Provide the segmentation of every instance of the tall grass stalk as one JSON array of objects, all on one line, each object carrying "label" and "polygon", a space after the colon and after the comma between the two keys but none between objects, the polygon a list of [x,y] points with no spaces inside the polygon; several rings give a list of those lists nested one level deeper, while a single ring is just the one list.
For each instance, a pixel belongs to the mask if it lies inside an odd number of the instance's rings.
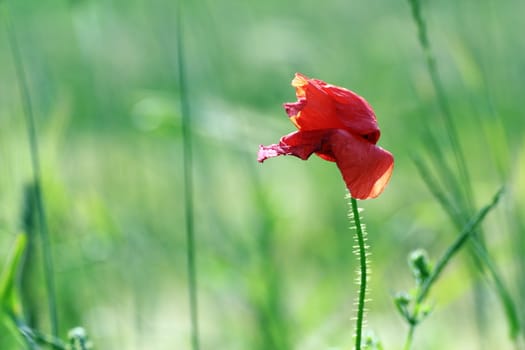
[{"label": "tall grass stalk", "polygon": [[419,42],[423,50],[425,56],[427,67],[436,95],[438,103],[442,112],[447,133],[455,158],[456,165],[461,177],[462,183],[465,193],[468,209],[473,210],[473,194],[470,182],[470,178],[468,170],[466,166],[466,160],[460,144],[457,131],[449,104],[438,72],[437,63],[432,51],[428,37],[425,23],[421,11],[420,0],[408,0],[411,6],[412,11],[412,15],[418,29],[418,36]]},{"label": "tall grass stalk", "polygon": [[[438,182],[429,177],[430,171],[422,161],[417,161],[416,165],[424,181],[447,213],[456,227],[460,229],[467,223],[468,218],[473,215],[475,202],[465,158],[459,140],[457,131],[442,83],[439,76],[436,61],[431,48],[424,19],[422,15],[420,0],[408,0],[412,11],[412,15],[418,31],[418,39],[424,53],[428,70],[444,120],[446,130],[454,156],[457,169],[460,175],[457,181],[449,170],[443,158],[442,151],[437,143],[433,142],[427,144],[436,164],[436,170],[441,173],[439,177],[447,182],[452,190],[452,195],[448,196],[443,189],[438,186]],[[515,339],[519,332],[520,324],[514,304],[497,268],[490,258],[480,228],[473,235],[470,252],[475,264],[479,271],[483,272],[486,268],[494,283],[495,289],[503,305],[509,326],[511,338]],[[476,299],[482,302],[485,297],[476,288],[475,293]],[[477,307],[478,322],[483,322],[483,311]]]},{"label": "tall grass stalk", "polygon": [[416,301],[420,303],[425,299],[431,287],[435,282],[451,259],[460,249],[472,235],[476,230],[479,225],[490,211],[497,205],[504,190],[502,187],[494,196],[491,202],[480,210],[476,216],[470,220],[468,224],[463,229],[459,236],[451,246],[446,251],[439,260],[433,270],[428,279],[426,280],[418,294]]},{"label": "tall grass stalk", "polygon": [[350,196],[351,207],[351,211],[349,214],[349,218],[354,221],[355,237],[357,244],[357,248],[356,252],[359,258],[360,269],[359,272],[359,292],[358,296],[357,309],[355,333],[355,349],[360,350],[361,348],[363,327],[364,319],[366,295],[367,290],[368,274],[367,247],[365,243],[366,237],[366,232],[362,224],[356,199]]},{"label": "tall grass stalk", "polygon": [[51,335],[58,336],[58,321],[56,303],[56,297],[53,262],[50,238],[47,224],[44,201],[41,186],[41,173],[37,135],[34,115],[24,66],[14,27],[11,22],[8,10],[4,8],[4,15],[8,37],[15,67],[16,75],[25,118],[31,157],[31,162],[33,177],[34,199],[38,215],[38,225],[42,246],[45,284],[47,292],[48,311],[51,330]]},{"label": "tall grass stalk", "polygon": [[183,157],[184,184],[185,190],[185,213],[186,227],[187,249],[187,266],[189,289],[189,300],[191,319],[191,344],[193,350],[199,350],[199,341],[198,304],[197,293],[197,274],[196,269],[195,246],[193,188],[193,166],[192,143],[192,133],[190,111],[184,53],[183,32],[182,0],[178,3],[176,31],[179,81],[182,119]]},{"label": "tall grass stalk", "polygon": [[[410,323],[410,327],[405,342],[404,350],[409,350],[413,340],[415,329],[419,322],[418,320],[420,311],[427,296],[430,290],[452,258],[464,245],[467,241],[475,232],[488,213],[497,205],[503,192],[503,187],[495,195],[490,203],[484,207],[466,224],[457,238],[441,257],[436,264],[428,278],[424,281],[423,285],[419,289],[415,298],[415,303],[411,318],[414,321]],[[475,244],[476,241],[470,241]]]},{"label": "tall grass stalk", "polygon": [[0,275],[0,321],[4,322],[9,330],[21,341],[25,341],[26,349],[37,349],[36,345],[31,339],[26,337],[24,330],[25,323],[23,319],[23,314],[22,303],[19,296],[20,284],[20,274],[23,273],[22,268],[24,258],[28,244],[28,236],[24,233],[16,235],[16,240],[13,248],[3,270]]},{"label": "tall grass stalk", "polygon": [[18,318],[13,315],[11,315],[12,322],[16,325],[17,329],[20,333],[26,344],[27,349],[32,350],[39,350],[39,349],[38,345],[29,332],[25,329],[25,325]]},{"label": "tall grass stalk", "polygon": [[[477,239],[474,232],[471,243],[471,255],[478,265],[483,267],[488,273],[494,283],[494,287],[499,297],[509,324],[509,332],[512,339],[516,339],[521,327],[518,313],[511,295],[502,279],[502,276],[493,262],[485,246]],[[462,213],[455,211],[453,203],[448,200],[443,190],[438,186],[437,182],[433,177],[428,168],[422,160],[418,158],[413,159],[421,176],[434,196],[445,210],[451,219],[456,228],[461,229],[463,224]]]},{"label": "tall grass stalk", "polygon": [[268,201],[268,197],[264,190],[259,177],[253,165],[253,159],[249,158],[244,153],[237,156],[244,161],[253,192],[253,196],[259,220],[254,231],[255,245],[252,249],[245,249],[253,260],[257,277],[261,279],[261,284],[252,284],[250,298],[253,305],[257,322],[258,336],[251,349],[270,350],[287,350],[293,348],[286,306],[284,301],[283,272],[276,255],[279,248],[276,237],[276,213]]},{"label": "tall grass stalk", "polygon": [[38,261],[39,257],[36,254],[36,245],[38,237],[38,213],[36,206],[34,195],[34,184],[30,183],[25,186],[20,215],[20,220],[22,224],[22,231],[27,237],[27,245],[18,275],[20,286],[21,299],[24,306],[24,315],[26,323],[31,327],[35,327],[38,313],[39,296],[37,292],[39,282],[36,277],[38,272]]},{"label": "tall grass stalk", "polygon": [[21,320],[16,320],[17,326],[26,342],[28,344],[28,348],[32,350],[40,350],[39,344],[44,345],[50,349],[57,350],[68,350],[68,348],[60,339],[42,334],[30,328]]}]

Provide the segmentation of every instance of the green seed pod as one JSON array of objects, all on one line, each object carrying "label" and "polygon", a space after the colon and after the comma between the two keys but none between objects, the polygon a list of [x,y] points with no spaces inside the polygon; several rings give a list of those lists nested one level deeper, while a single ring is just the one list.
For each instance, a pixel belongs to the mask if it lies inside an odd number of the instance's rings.
[{"label": "green seed pod", "polygon": [[409,265],[412,271],[413,275],[416,280],[417,285],[421,285],[427,280],[431,273],[432,269],[429,260],[428,255],[426,251],[422,249],[418,249],[414,251],[409,255]]}]

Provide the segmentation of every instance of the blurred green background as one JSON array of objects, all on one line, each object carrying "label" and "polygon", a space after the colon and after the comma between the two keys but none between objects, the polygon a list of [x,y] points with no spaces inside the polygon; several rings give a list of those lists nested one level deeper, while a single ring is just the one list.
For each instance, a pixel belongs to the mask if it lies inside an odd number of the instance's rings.
[{"label": "blurred green background", "polygon": [[[367,99],[374,108],[383,134],[378,144],[394,153],[396,164],[390,185],[379,199],[360,202],[369,234],[372,270],[368,309],[368,326],[382,341],[386,349],[401,349],[407,328],[393,306],[392,295],[413,285],[406,257],[414,249],[424,247],[435,260],[458,234],[419,176],[410,156],[426,157],[426,127],[443,136],[442,119],[407,1],[282,1],[198,0],[184,3],[183,28],[185,66],[192,122],[199,311],[202,349],[351,349],[357,268],[344,185],[336,166],[313,156],[308,162],[289,157],[256,164],[257,145],[273,143],[294,129],[281,105],[296,98],[290,83],[295,71],[352,89]],[[85,326],[97,349],[190,349],[190,330],[187,283],[181,120],[177,54],[177,2],[161,0],[16,0],[3,0],[0,4],[9,14],[20,47],[37,124],[44,196],[53,250],[61,337],[73,326]],[[525,202],[523,101],[525,69],[525,1],[445,0],[422,2],[431,42],[471,175],[477,209],[486,203],[502,184],[508,185],[504,200],[483,224],[489,251],[515,299],[519,313],[524,316],[525,250],[523,210]],[[464,251],[449,266],[430,297],[435,310],[416,333],[414,349],[515,349],[498,299],[487,280],[472,271],[472,262]],[[25,188],[32,180],[26,125],[4,15],[0,35],[0,262],[4,263],[17,233],[23,229],[22,214]],[[36,249],[31,288],[35,324],[45,332],[49,327],[40,253]],[[5,327],[0,325],[0,350],[21,348]],[[474,303],[473,290],[483,291],[484,305]],[[438,138],[447,157],[452,154],[445,137]]]}]

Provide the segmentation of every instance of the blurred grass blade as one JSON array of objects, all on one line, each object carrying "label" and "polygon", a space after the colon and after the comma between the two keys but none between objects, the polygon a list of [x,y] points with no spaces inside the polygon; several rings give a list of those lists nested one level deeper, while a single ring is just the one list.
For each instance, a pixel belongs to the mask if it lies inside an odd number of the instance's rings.
[{"label": "blurred grass blade", "polygon": [[263,283],[259,290],[252,291],[250,297],[254,305],[259,329],[259,339],[254,345],[254,349],[264,350],[268,349],[279,350],[286,350],[293,347],[289,332],[289,324],[286,316],[287,312],[283,298],[283,285],[282,270],[276,258],[276,252],[275,219],[276,215],[268,201],[267,196],[262,187],[257,174],[251,162],[245,159],[246,167],[252,185],[254,201],[258,211],[260,220],[255,233],[256,243],[251,255],[254,258],[258,277],[262,279]]},{"label": "blurred grass blade", "polygon": [[[27,234],[19,234],[16,238],[14,246],[10,256],[7,261],[2,273],[0,276],[0,315],[6,323],[8,327],[16,337],[19,337],[21,333],[18,328],[18,320],[23,319],[23,312],[21,303],[17,289],[17,275],[20,270],[27,244]],[[33,347],[30,342],[26,340],[28,348],[32,349]]]},{"label": "blurred grass blade", "polygon": [[58,323],[53,265],[50,240],[47,225],[45,210],[42,195],[40,165],[37,136],[34,116],[23,62],[15,31],[10,20],[8,9],[4,7],[4,15],[8,37],[12,54],[25,117],[29,143],[34,186],[34,197],[38,214],[39,229],[42,246],[44,270],[44,278],[46,284],[51,331],[54,336],[58,336]]},{"label": "blurred grass blade", "polygon": [[437,180],[432,174],[430,170],[422,159],[415,154],[412,158],[421,178],[432,194],[435,197],[442,207],[453,220],[453,222],[457,225],[461,223],[461,215],[459,211],[453,201],[449,198],[444,190],[440,186]]},{"label": "blurred grass blade", "polygon": [[29,183],[24,188],[24,194],[20,211],[20,220],[22,224],[22,231],[27,235],[27,245],[23,263],[20,272],[20,295],[24,309],[24,316],[26,324],[30,327],[37,328],[39,309],[39,305],[41,302],[41,297],[38,292],[40,290],[39,286],[40,282],[39,273],[40,272],[39,259],[37,255],[36,248],[38,233],[38,214],[37,207],[34,195],[35,191],[33,183]]},{"label": "blurred grass blade", "polygon": [[454,201],[449,201],[449,205],[453,204],[456,210],[458,215],[461,215],[458,209],[467,207],[464,196],[462,195],[461,184],[455,175],[453,170],[447,161],[442,148],[439,143],[437,134],[431,129],[427,123],[425,123],[424,130],[424,146],[427,150],[427,154],[431,157],[434,163],[434,170],[439,174],[438,178],[443,182],[443,186],[448,189],[448,192],[457,194]]},{"label": "blurred grass blade", "polygon": [[503,187],[496,194],[490,204],[481,209],[478,213],[463,229],[459,236],[451,246],[447,250],[439,260],[428,279],[426,280],[417,297],[417,302],[420,303],[424,300],[430,288],[440,275],[445,266],[446,266],[452,257],[457,253],[467,240],[470,236],[471,237],[486,216],[497,204],[503,192]]},{"label": "blurred grass blade", "polygon": [[444,122],[455,159],[457,168],[460,174],[464,192],[462,193],[465,197],[469,209],[473,210],[473,195],[470,182],[470,178],[466,164],[466,159],[463,153],[454,121],[446,95],[441,81],[439,77],[436,60],[432,52],[427,33],[425,22],[421,12],[420,0],[408,0],[411,6],[412,16],[418,29],[418,38],[425,55],[427,66],[432,83],[437,96],[438,103],[444,117]]},{"label": "blurred grass blade", "polygon": [[[461,230],[464,224],[469,223],[464,218],[465,212],[458,209],[453,199],[449,197],[443,189],[439,186],[438,182],[432,174],[430,170],[425,163],[418,157],[414,155],[413,160],[421,177],[431,192],[447,214],[454,225],[459,230]],[[483,262],[479,258],[476,253],[471,251],[471,256],[478,270],[482,272],[484,268]],[[476,235],[473,239],[478,240]],[[473,234],[475,235],[479,229]]]},{"label": "blurred grass blade", "polygon": [[508,321],[509,332],[510,337],[515,340],[520,332],[521,324],[515,304],[503,281],[499,272],[489,256],[487,251],[478,241],[472,241],[475,251],[489,271],[490,275],[494,282],[495,287],[498,294]]},{"label": "blurred grass blade", "polygon": [[24,330],[23,313],[22,302],[18,293],[17,286],[17,275],[22,271],[24,258],[28,244],[28,237],[26,233],[17,235],[13,249],[9,258],[0,277],[0,315],[11,333],[23,343],[24,340],[28,349],[38,349],[37,345],[32,337],[28,336]]},{"label": "blurred grass blade", "polygon": [[46,346],[47,349],[60,350],[78,350],[75,347],[71,348],[66,345],[61,339],[41,333],[29,327],[22,318],[17,317],[13,317],[13,323],[16,327],[17,333],[19,333],[25,341],[28,349],[33,350],[37,350],[41,349],[38,345],[40,344]]},{"label": "blurred grass blade", "polygon": [[[410,349],[412,344],[415,330],[417,326],[425,316],[425,311],[426,307],[424,303],[427,296],[431,288],[439,278],[442,272],[452,259],[462,248],[469,238],[475,238],[474,234],[486,216],[498,203],[503,192],[502,187],[495,195],[490,203],[484,207],[464,226],[456,240],[454,241],[440,258],[428,276],[423,279],[423,283],[418,285],[417,294],[415,297],[415,303],[412,313],[408,312],[407,306],[410,301],[410,296],[405,296],[402,294],[396,298],[396,305],[409,324],[409,331],[406,338],[404,349],[406,350]],[[421,266],[429,266],[424,261],[424,255],[412,253],[411,260],[415,258],[422,257],[423,263],[419,263],[418,271],[421,271]],[[476,240],[472,239],[471,241],[478,244]],[[423,312],[423,318],[420,317]]]},{"label": "blurred grass blade", "polygon": [[[520,331],[520,322],[515,305],[509,292],[500,276],[501,276],[496,267],[489,256],[487,251],[484,245],[480,243],[478,239],[473,239],[471,246],[473,250],[472,256],[477,265],[488,270],[493,281],[498,295],[503,306],[509,327],[509,333],[512,339],[516,338]],[[421,177],[431,192],[456,226],[460,228],[462,220],[461,214],[456,211],[451,201],[447,197],[445,193],[439,186],[429,170],[421,159],[417,157],[413,157],[414,162],[419,172]],[[500,190],[494,200],[497,201],[502,190]],[[474,234],[476,231],[477,224],[474,228]],[[461,235],[458,239],[461,239]]]},{"label": "blurred grass blade", "polygon": [[20,343],[25,342],[27,349],[32,350],[38,350],[40,349],[37,344],[30,331],[28,329],[20,318],[11,313],[6,313],[4,319],[5,324],[12,334],[18,339]]},{"label": "blurred grass blade", "polygon": [[182,1],[179,1],[176,21],[177,21],[176,37],[177,41],[178,65],[179,81],[181,105],[182,121],[183,155],[184,184],[185,192],[185,213],[186,225],[187,247],[187,260],[189,291],[189,298],[191,318],[191,342],[193,350],[199,350],[199,342],[198,304],[197,293],[197,279],[195,251],[194,216],[193,191],[193,166],[192,143],[192,133],[190,111],[190,107],[188,97],[188,90],[186,78],[185,58],[183,38],[183,19],[182,12],[183,8]]},{"label": "blurred grass blade", "polygon": [[[411,7],[412,16],[418,30],[418,36],[419,42],[424,52],[428,70],[444,120],[444,122],[455,159],[460,179],[460,183],[463,190],[459,188],[451,188],[459,204],[460,211],[458,216],[450,209],[451,202],[445,201],[444,191],[436,190],[435,181],[430,181],[425,175],[423,178],[428,187],[436,197],[457,227],[461,227],[465,219],[469,217],[473,210],[474,197],[471,185],[470,178],[456,128],[443,86],[438,73],[436,60],[432,52],[427,33],[426,26],[421,10],[420,0],[408,0]],[[496,291],[504,307],[512,338],[515,339],[519,329],[519,322],[514,305],[508,291],[495,268],[487,252],[482,234],[472,232],[475,236],[473,240],[475,242],[471,249],[473,258],[478,268],[483,271],[486,267],[495,283]],[[421,174],[430,174],[420,163],[416,163]],[[443,173],[445,169],[439,167],[445,177],[452,176],[447,172]],[[440,153],[430,152],[435,155]],[[438,156],[437,162],[441,162]],[[481,298],[478,292],[477,297]]]},{"label": "blurred grass blade", "polygon": [[27,245],[27,236],[24,234],[19,234],[16,238],[15,244],[6,264],[0,277],[0,301],[3,308],[12,312],[19,309],[18,305],[14,305],[13,302],[17,299],[13,298],[16,275],[21,263],[24,252]]}]

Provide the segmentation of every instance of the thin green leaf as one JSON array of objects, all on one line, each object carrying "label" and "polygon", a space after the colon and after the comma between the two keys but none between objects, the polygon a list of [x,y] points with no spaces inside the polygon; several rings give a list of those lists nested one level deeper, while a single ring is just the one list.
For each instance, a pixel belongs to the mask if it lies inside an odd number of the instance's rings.
[{"label": "thin green leaf", "polygon": [[19,234],[16,238],[13,249],[9,258],[0,277],[0,302],[3,308],[10,310],[16,310],[16,306],[15,303],[17,299],[13,297],[15,286],[15,281],[17,272],[27,245],[27,236],[24,234]]},{"label": "thin green leaf", "polygon": [[503,192],[503,187],[496,194],[490,204],[481,209],[475,217],[471,219],[467,225],[466,224],[459,236],[443,255],[436,264],[436,265],[428,279],[424,283],[416,299],[419,304],[424,300],[430,289],[452,257],[457,253],[467,240],[476,230],[485,217],[497,204]]},{"label": "thin green leaf", "polygon": [[520,331],[521,326],[520,321],[515,304],[503,281],[499,272],[489,256],[487,251],[478,241],[472,241],[472,244],[476,253],[488,270],[493,281],[501,302],[508,321],[509,329],[509,334],[512,339],[516,339]]}]

